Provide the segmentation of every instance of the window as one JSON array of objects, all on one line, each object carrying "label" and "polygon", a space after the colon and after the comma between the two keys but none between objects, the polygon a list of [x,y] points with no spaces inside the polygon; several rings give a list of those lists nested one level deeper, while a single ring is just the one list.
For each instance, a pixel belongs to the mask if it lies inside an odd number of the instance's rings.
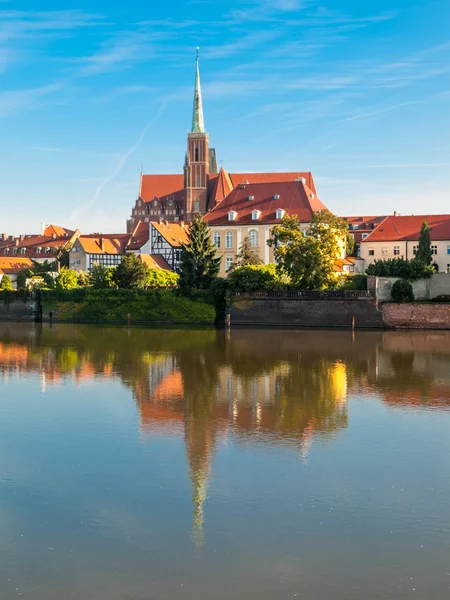
[{"label": "window", "polygon": [[358,230],[359,229],[359,225],[354,224],[353,227],[354,230]]},{"label": "window", "polygon": [[51,249],[50,247],[46,247],[45,252],[47,254],[49,254],[51,250]]},{"label": "window", "polygon": [[103,266],[115,266],[119,265],[122,261],[122,255],[118,254],[90,254],[90,265],[99,264]]},{"label": "window", "polygon": [[252,213],[252,220],[258,220],[261,214],[261,211],[257,210],[253,210]]},{"label": "window", "polygon": [[400,247],[398,246],[394,246],[393,250],[394,256],[399,256],[400,254]]},{"label": "window", "polygon": [[231,257],[227,256],[225,260],[225,267],[227,272],[230,270],[233,265],[233,257]]},{"label": "window", "polygon": [[199,200],[195,200],[194,203],[194,212],[200,212],[200,202]]},{"label": "window", "polygon": [[368,254],[370,255],[368,256],[374,256],[375,253],[373,248],[369,248]]},{"label": "window", "polygon": [[282,209],[277,209],[276,212],[276,219],[282,219],[285,214],[285,211]]},{"label": "window", "polygon": [[432,245],[431,248],[431,254],[433,255],[437,255],[438,251],[437,253],[437,247],[436,245]]},{"label": "window", "polygon": [[450,273],[450,264],[447,264],[447,273]]},{"label": "window", "polygon": [[249,236],[250,245],[253,249],[254,248],[258,247],[258,232],[255,230],[250,230],[248,238]]},{"label": "window", "polygon": [[195,162],[199,162],[199,148],[197,144],[195,147]]},{"label": "window", "polygon": [[196,176],[196,188],[199,188],[200,186],[200,176],[198,173]]},{"label": "window", "polygon": [[18,249],[16,248],[13,249],[13,254],[17,254],[18,253]]},{"label": "window", "polygon": [[4,252],[5,254],[9,254],[10,250],[9,248],[5,248]]},{"label": "window", "polygon": [[413,246],[413,255],[415,256],[417,254],[418,246]]},{"label": "window", "polygon": [[218,232],[214,232],[213,237],[213,241],[214,245],[218,248],[220,248],[220,233]]},{"label": "window", "polygon": [[450,246],[447,246],[447,254],[450,255]]},{"label": "window", "polygon": [[367,238],[368,236],[367,232],[366,234],[365,232],[363,235],[362,233],[362,238],[363,240]]},{"label": "window", "polygon": [[237,214],[237,212],[235,211],[229,211],[228,215],[228,219],[229,221],[233,221],[236,220]]},{"label": "window", "polygon": [[226,235],[226,248],[229,249],[233,248],[233,232],[229,231],[228,231]]},{"label": "window", "polygon": [[24,247],[25,248],[21,248],[21,254],[24,255],[26,254],[26,248]]}]

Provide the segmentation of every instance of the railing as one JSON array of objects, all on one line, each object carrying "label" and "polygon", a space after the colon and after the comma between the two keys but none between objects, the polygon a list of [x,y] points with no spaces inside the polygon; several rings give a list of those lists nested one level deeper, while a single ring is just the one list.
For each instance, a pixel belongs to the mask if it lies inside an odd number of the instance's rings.
[{"label": "railing", "polygon": [[370,299],[373,297],[369,291],[345,290],[314,291],[310,290],[300,290],[296,291],[265,291],[243,292],[238,292],[233,294],[233,298],[264,299],[288,299],[309,300],[313,299],[318,300],[351,300]]}]

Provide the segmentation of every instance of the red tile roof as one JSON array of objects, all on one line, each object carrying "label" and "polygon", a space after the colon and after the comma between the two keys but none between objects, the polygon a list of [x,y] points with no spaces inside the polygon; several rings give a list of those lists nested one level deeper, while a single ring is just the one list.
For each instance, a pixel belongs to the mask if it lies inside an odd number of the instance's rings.
[{"label": "red tile roof", "polygon": [[450,240],[450,215],[418,215],[416,216],[391,216],[384,219],[381,223],[364,241],[364,243],[373,242],[398,241],[417,241],[419,237],[421,227],[423,222],[426,220],[430,228],[431,241]]},{"label": "red tile roof", "polygon": [[187,243],[188,239],[188,227],[180,223],[168,222],[155,222],[157,221],[151,223],[154,228],[162,235],[171,246],[178,247],[182,244]]},{"label": "red tile roof", "polygon": [[0,273],[7,274],[15,274],[25,269],[32,267],[35,263],[29,258],[23,257],[25,258],[10,258],[0,257]]},{"label": "red tile roof", "polygon": [[231,181],[235,187],[246,181],[249,183],[263,183],[286,182],[291,182],[297,179],[302,178],[306,180],[306,184],[312,191],[315,195],[317,193],[313,177],[311,172],[273,172],[271,173],[238,173],[230,174]]},{"label": "red tile roof", "polygon": [[[78,230],[71,235],[66,234],[58,238],[56,234],[50,235],[24,235],[19,237],[7,236],[3,235],[3,240],[0,236],[0,255],[5,256],[19,255],[25,257],[39,259],[46,258],[50,261],[55,260],[55,255],[68,244],[76,239],[79,233]],[[46,248],[50,248],[50,253],[46,253]]]},{"label": "red tile roof", "polygon": [[141,248],[149,241],[149,223],[147,222],[139,221],[136,226],[132,233],[131,238],[128,245],[128,250],[137,250]]},{"label": "red tile roof", "polygon": [[[277,209],[282,209],[290,216],[296,215],[302,223],[309,223],[314,212],[327,209],[313,191],[300,181],[289,181],[291,182],[255,183],[237,187],[229,194],[227,198],[205,215],[204,219],[210,226],[223,225],[234,225],[272,223],[277,223],[276,214]],[[228,213],[232,210],[238,213],[235,221],[229,221]],[[252,220],[252,213],[255,209],[261,212],[258,220]],[[279,195],[279,199],[275,199],[275,195]],[[253,200],[249,200],[249,196],[253,196]]]},{"label": "red tile roof", "polygon": [[50,224],[51,225],[47,225],[43,233],[44,236],[51,236],[55,235],[57,237],[71,237],[74,233],[74,231],[58,226]]},{"label": "red tile roof", "polygon": [[234,187],[230,177],[228,173],[221,167],[219,175],[211,180],[215,183],[209,193],[209,205],[211,208],[220,202],[230,194]]},{"label": "red tile roof", "polygon": [[140,197],[146,202],[152,201],[155,197],[160,199],[170,195],[174,195],[176,200],[184,196],[184,174],[166,174],[162,175],[141,175]]},{"label": "red tile roof", "polygon": [[89,235],[84,235],[80,236],[78,241],[86,253],[91,254],[125,254],[127,246],[131,238],[131,234],[93,234]]},{"label": "red tile roof", "polygon": [[146,254],[140,254],[138,256],[142,263],[146,264],[149,267],[153,269],[159,269],[168,270],[172,271],[172,270],[166,260],[160,255],[152,254],[154,255]]}]

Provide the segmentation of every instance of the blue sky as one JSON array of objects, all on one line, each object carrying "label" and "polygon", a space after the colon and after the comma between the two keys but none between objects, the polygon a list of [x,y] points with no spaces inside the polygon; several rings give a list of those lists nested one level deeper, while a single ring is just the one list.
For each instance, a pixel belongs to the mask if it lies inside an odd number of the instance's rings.
[{"label": "blue sky", "polygon": [[181,172],[191,116],[196,46],[200,46],[205,122],[220,162],[230,171],[313,170],[321,200],[336,214],[369,214],[450,212],[450,1],[376,0],[367,3],[355,0],[202,0],[162,2],[107,2],[103,0],[81,0],[69,8],[51,0],[44,2],[0,1],[0,230],[9,233],[38,232],[41,221],[76,227],[84,231],[122,232],[137,194],[141,168],[147,173]]}]

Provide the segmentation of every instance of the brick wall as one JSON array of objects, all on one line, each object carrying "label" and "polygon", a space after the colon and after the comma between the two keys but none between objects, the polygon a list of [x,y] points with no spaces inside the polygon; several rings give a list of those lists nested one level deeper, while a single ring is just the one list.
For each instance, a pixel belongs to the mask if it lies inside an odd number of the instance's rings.
[{"label": "brick wall", "polygon": [[450,329],[450,304],[399,304],[387,303],[382,305],[383,319],[388,327],[403,329]]}]

